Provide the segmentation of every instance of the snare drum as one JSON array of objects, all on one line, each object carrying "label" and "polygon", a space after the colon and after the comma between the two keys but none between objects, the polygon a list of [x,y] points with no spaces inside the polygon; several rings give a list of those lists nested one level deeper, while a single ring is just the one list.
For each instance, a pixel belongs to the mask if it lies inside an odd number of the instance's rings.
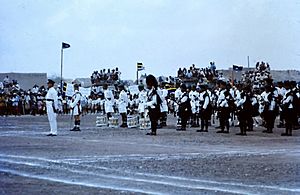
[{"label": "snare drum", "polygon": [[179,117],[177,117],[177,121],[176,128],[177,130],[181,129],[181,118]]},{"label": "snare drum", "polygon": [[119,114],[115,114],[111,116],[108,121],[109,127],[114,128],[118,128],[119,126]]},{"label": "snare drum", "polygon": [[140,125],[140,129],[143,130],[147,130],[151,129],[151,122],[149,117],[145,117],[147,118],[141,118],[139,121]]},{"label": "snare drum", "polygon": [[128,128],[135,128],[139,126],[139,122],[138,117],[137,115],[131,115],[130,117],[130,114],[127,118],[127,122]]},{"label": "snare drum", "polygon": [[97,116],[96,119],[96,127],[107,127],[108,126],[108,122],[107,117],[106,115],[99,115],[101,116]]}]

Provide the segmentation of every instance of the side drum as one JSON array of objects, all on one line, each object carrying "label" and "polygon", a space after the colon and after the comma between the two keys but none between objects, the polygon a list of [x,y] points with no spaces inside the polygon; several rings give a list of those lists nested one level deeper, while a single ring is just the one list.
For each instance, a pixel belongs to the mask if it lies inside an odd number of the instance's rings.
[{"label": "side drum", "polygon": [[108,122],[107,117],[106,115],[99,115],[101,116],[97,116],[96,119],[96,127],[107,127],[108,126]]},{"label": "side drum", "polygon": [[139,121],[140,125],[140,129],[143,130],[147,130],[151,129],[151,125],[150,118],[148,117],[144,118],[141,118]]},{"label": "side drum", "polygon": [[127,118],[127,122],[128,128],[137,128],[139,125],[139,120],[137,115],[131,115],[130,117],[130,114]]}]

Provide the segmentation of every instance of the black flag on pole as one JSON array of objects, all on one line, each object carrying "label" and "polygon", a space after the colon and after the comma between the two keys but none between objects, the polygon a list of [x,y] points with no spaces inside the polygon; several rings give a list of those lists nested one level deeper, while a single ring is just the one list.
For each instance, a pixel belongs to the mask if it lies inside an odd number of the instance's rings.
[{"label": "black flag on pole", "polygon": [[62,42],[62,49],[65,49],[70,47],[70,44]]},{"label": "black flag on pole", "polygon": [[236,71],[242,71],[243,70],[243,66],[241,65],[233,65],[233,70]]}]

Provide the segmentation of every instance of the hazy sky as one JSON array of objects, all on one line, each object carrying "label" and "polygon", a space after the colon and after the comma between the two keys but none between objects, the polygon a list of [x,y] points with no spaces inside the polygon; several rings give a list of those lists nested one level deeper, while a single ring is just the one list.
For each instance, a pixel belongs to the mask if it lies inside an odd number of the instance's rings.
[{"label": "hazy sky", "polygon": [[61,42],[64,41],[70,44],[71,48],[64,50],[64,76],[68,78],[83,77],[89,77],[93,71],[118,66],[122,73],[122,79],[135,79],[136,62],[143,62],[146,68],[142,73],[151,73],[157,75],[175,75],[179,67],[187,67],[193,63],[200,67],[207,67],[210,61],[215,61],[218,68],[227,68],[233,64],[240,64],[247,65],[247,55],[249,55],[251,66],[258,60],[263,60],[270,63],[272,69],[300,69],[300,0],[294,0],[0,0],[0,72],[47,72],[48,76],[55,75],[60,75],[60,56]]}]

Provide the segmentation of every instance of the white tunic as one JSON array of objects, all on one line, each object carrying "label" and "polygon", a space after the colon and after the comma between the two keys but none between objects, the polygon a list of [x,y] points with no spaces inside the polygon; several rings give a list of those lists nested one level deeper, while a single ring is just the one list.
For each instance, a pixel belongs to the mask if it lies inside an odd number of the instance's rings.
[{"label": "white tunic", "polygon": [[168,112],[168,107],[166,97],[167,99],[168,94],[168,90],[166,89],[160,89],[159,91],[158,89],[158,94],[159,94],[162,101],[161,105],[160,106],[161,112]]},{"label": "white tunic", "polygon": [[123,90],[122,90],[119,95],[118,106],[119,113],[127,113],[127,108],[129,100],[128,101],[127,93]]},{"label": "white tunic", "polygon": [[145,111],[145,104],[147,101],[147,92],[145,90],[141,90],[143,91],[140,91],[138,98],[138,104],[139,102],[138,107],[139,114],[140,113],[144,113]]},{"label": "white tunic", "polygon": [[105,112],[108,113],[113,113],[114,111],[113,106],[115,101],[114,98],[113,94],[111,90],[107,89],[108,90],[104,90],[105,106]]},{"label": "white tunic", "polygon": [[[48,91],[45,98],[46,100],[46,105],[48,118],[50,125],[50,133],[56,135],[57,133],[57,127],[56,114],[54,110],[55,109],[57,110],[58,108],[58,99],[57,92],[52,86]],[[54,106],[54,109],[53,108]]]},{"label": "white tunic", "polygon": [[71,101],[70,106],[73,110],[73,115],[80,115],[80,114],[82,110],[81,103],[80,104],[81,96],[81,95],[79,91],[77,90],[75,90],[75,94],[73,96]]}]

